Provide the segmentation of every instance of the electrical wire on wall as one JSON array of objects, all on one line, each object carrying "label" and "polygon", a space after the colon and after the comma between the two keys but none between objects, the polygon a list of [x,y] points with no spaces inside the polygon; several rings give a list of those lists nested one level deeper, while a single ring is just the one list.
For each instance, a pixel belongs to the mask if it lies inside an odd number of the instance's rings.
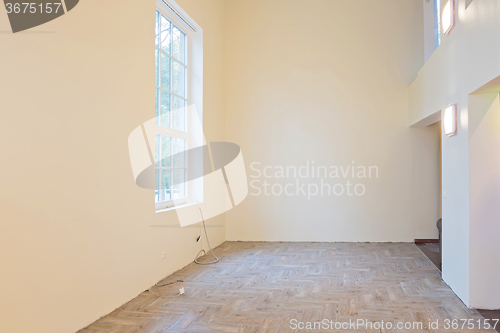
[{"label": "electrical wire on wall", "polygon": [[[204,218],[202,210],[199,204],[195,202],[192,202],[196,204],[199,210],[206,239],[209,251],[215,259],[209,262],[199,262],[200,254],[205,255],[207,252],[203,248],[203,243],[201,235],[201,224],[199,227],[197,240],[201,241],[200,242],[201,249],[196,256],[194,260],[195,263],[201,265],[208,265],[216,263],[219,261],[218,257],[214,254],[212,249],[210,245],[208,235]],[[185,292],[184,287],[184,280],[177,280],[172,282],[163,284],[160,285],[158,281],[154,286],[159,288],[172,285],[178,283],[182,283],[181,287],[180,287],[178,296],[182,296]],[[157,294],[150,289],[146,290],[150,292],[157,297],[161,297],[161,295]]]},{"label": "electrical wire on wall", "polygon": [[[214,254],[210,245],[206,227],[205,222],[203,215],[202,210],[198,203],[196,203],[200,212],[201,217],[205,235],[206,238],[209,251],[213,256],[215,258],[213,261],[207,262],[199,262],[198,260],[199,258],[207,253],[203,248],[201,234],[201,229],[199,233],[200,235],[201,246],[201,249],[196,256],[194,260],[195,263],[201,265],[208,265],[216,263],[219,261],[218,257]],[[202,254],[201,256],[199,255]]]},{"label": "electrical wire on wall", "polygon": [[[219,261],[218,257],[214,254],[212,249],[210,245],[208,235],[204,218],[202,210],[199,204],[195,202],[192,202],[196,204],[199,210],[206,239],[209,251],[215,259],[209,262],[199,262],[198,259],[207,253],[203,248],[203,243],[201,235],[201,224],[198,230],[198,238],[197,238],[200,242],[201,249],[196,256],[194,260],[195,263],[201,265],[208,265],[216,263]],[[156,283],[154,286],[159,288],[172,285],[178,283],[182,283],[181,287],[180,287],[178,296],[182,296],[185,292],[184,287],[184,280],[177,280],[172,282],[163,284]],[[150,289],[146,290],[150,292],[154,295],[161,298],[161,295],[157,294]]]}]

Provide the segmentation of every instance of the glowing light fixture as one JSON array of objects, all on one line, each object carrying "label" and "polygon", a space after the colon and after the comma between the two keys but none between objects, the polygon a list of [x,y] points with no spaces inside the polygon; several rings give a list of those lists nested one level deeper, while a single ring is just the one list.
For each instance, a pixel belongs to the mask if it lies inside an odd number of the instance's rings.
[{"label": "glowing light fixture", "polygon": [[447,136],[452,136],[456,134],[457,132],[457,121],[456,106],[454,105],[449,105],[444,111],[444,131]]},{"label": "glowing light fixture", "polygon": [[442,16],[442,20],[443,31],[445,35],[449,33],[454,25],[454,14],[455,16],[454,9],[454,0],[449,0],[446,4],[443,9]]}]

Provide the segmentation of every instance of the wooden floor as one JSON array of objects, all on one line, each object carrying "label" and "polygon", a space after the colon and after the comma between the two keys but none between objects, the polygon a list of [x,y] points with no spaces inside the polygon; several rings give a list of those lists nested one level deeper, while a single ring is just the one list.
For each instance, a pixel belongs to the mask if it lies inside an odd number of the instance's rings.
[{"label": "wooden floor", "polygon": [[421,244],[416,244],[416,245],[433,263],[441,272],[441,257],[439,251],[440,253],[439,243],[419,243]]},{"label": "wooden floor", "polygon": [[[497,319],[500,323],[500,310],[478,310],[479,313],[485,318],[490,320],[490,322],[496,321]],[[500,325],[499,323],[496,327],[496,331],[499,332],[500,332]]]},{"label": "wooden floor", "polygon": [[[420,244],[416,244],[419,249],[430,259],[439,270],[441,270],[441,260],[439,252],[439,243],[422,243]],[[500,323],[500,310],[483,310],[479,309],[477,310],[485,319],[489,319],[491,323],[496,322]],[[496,324],[496,331],[500,333],[500,324]]]},{"label": "wooden floor", "polygon": [[[214,250],[221,261],[215,265],[201,266],[193,263],[165,279],[162,283],[184,279],[185,296],[177,296],[179,284],[160,288],[154,287],[85,329],[81,333],[188,332],[415,332],[493,332],[484,330],[444,329],[445,320],[466,319],[483,320],[477,311],[468,309],[442,280],[439,271],[414,244],[406,243],[288,243],[226,242]],[[293,330],[295,322],[313,323],[325,320],[341,323],[363,319],[371,322],[402,323],[423,322],[423,329],[367,329],[361,327],[333,330]],[[441,329],[428,329],[429,321],[439,320]]]}]

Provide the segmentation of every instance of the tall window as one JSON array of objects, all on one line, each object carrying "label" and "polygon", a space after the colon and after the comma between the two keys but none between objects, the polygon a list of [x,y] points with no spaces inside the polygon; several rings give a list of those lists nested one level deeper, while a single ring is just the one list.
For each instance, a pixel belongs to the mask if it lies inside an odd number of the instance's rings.
[{"label": "tall window", "polygon": [[188,194],[186,186],[187,172],[187,157],[185,152],[189,145],[189,139],[186,113],[187,99],[187,35],[161,12],[157,9],[156,17],[155,64],[155,90],[156,106],[155,113],[156,119],[155,142],[155,183],[155,204],[167,207],[173,200],[187,198]]}]

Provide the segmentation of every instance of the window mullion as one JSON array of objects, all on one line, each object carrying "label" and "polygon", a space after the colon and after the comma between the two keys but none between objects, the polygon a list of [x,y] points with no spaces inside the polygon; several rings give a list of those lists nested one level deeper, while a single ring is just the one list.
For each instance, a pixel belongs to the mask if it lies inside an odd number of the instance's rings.
[{"label": "window mullion", "polygon": [[[158,120],[157,124],[160,125],[162,124],[162,119],[161,113],[162,115],[161,98],[161,93],[162,95],[161,89],[159,89],[157,99],[158,97],[158,102],[157,100],[158,106]],[[157,72],[158,78],[158,87],[160,87],[162,83],[161,82],[161,69],[162,67],[161,52],[159,52],[158,57],[158,74]],[[161,42],[161,31],[160,33],[160,44]]]},{"label": "window mullion", "polygon": [[[169,77],[170,83],[170,89],[172,92],[170,93],[170,97],[169,101],[170,105],[170,115],[169,113],[170,121],[170,127],[174,129],[173,122],[173,78],[173,62],[171,58],[170,60],[170,79]],[[171,31],[171,35],[170,33],[171,41],[171,51],[173,47],[172,40],[172,28]]]},{"label": "window mullion", "polygon": [[[170,171],[171,183],[172,184],[175,183],[174,178],[174,174],[173,170],[174,164],[173,156],[174,158],[173,149],[174,143],[174,139],[173,137],[170,141],[171,157],[171,169]],[[173,186],[171,185],[170,188],[170,196],[172,200],[174,199],[173,196],[174,191],[173,190]]]},{"label": "window mullion", "polygon": [[161,51],[160,52],[166,55],[170,58],[172,59],[170,60],[174,60],[184,67],[187,68],[187,64],[186,64],[182,62],[178,59],[173,56],[167,52],[160,48],[157,48]]},{"label": "window mullion", "polygon": [[169,93],[170,94],[178,97],[182,99],[187,102],[187,98],[177,94],[167,89],[163,88],[160,86],[154,86],[164,91]]},{"label": "window mullion", "polygon": [[[171,56],[170,63],[170,89],[173,93],[173,57]],[[170,56],[173,52],[173,46],[174,48],[173,41],[173,23],[171,23],[170,30]],[[173,119],[172,115],[173,111],[172,105],[173,107],[173,101],[172,103],[173,97],[171,93],[170,103],[171,103],[170,111],[171,109],[170,115],[171,123],[170,121],[171,127],[172,129],[173,127]]]},{"label": "window mullion", "polygon": [[[170,97],[170,122],[171,128],[174,128],[173,121],[173,95],[171,92]],[[173,93],[173,58],[171,55],[170,64],[170,89]],[[170,51],[170,55],[174,54],[173,53],[173,46],[174,48],[173,41],[173,23],[171,23],[170,38],[170,46],[171,44]],[[171,194],[172,200],[173,198],[173,191]],[[173,178],[173,171],[172,173],[172,180]],[[172,161],[172,167],[173,165],[173,159]],[[173,143],[172,141],[172,145],[173,147]]]},{"label": "window mullion", "polygon": [[[158,186],[159,190],[159,194],[160,202],[163,201],[164,201],[164,195],[162,187],[162,168],[158,169],[159,177],[159,182]],[[161,166],[161,155],[162,147],[161,136],[158,136],[157,144],[158,146],[158,151],[157,153],[159,157],[160,162],[158,162],[158,165]]]}]

